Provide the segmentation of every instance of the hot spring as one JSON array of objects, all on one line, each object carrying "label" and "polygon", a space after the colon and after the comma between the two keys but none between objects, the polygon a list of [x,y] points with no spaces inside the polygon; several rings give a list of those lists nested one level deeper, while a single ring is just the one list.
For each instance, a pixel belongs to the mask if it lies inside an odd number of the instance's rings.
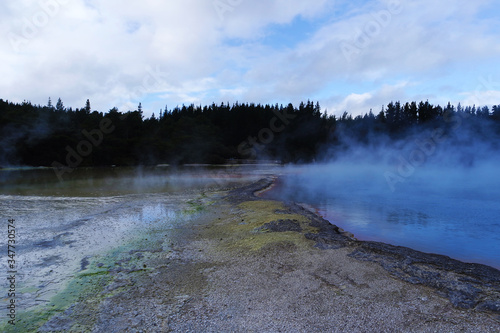
[{"label": "hot spring", "polygon": [[264,195],[275,199],[306,203],[316,208],[317,212],[332,223],[354,234],[357,239],[385,242],[390,244],[409,247],[420,251],[441,254],[467,262],[481,263],[500,268],[500,177],[497,166],[485,163],[474,168],[423,166],[393,187],[385,176],[390,169],[384,165],[340,162],[331,164],[303,166],[290,168],[278,181],[275,187]]}]

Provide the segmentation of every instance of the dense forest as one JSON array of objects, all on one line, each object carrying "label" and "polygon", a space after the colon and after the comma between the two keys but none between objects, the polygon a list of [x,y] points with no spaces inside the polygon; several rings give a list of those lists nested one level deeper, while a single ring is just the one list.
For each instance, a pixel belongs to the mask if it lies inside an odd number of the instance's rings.
[{"label": "dense forest", "polygon": [[259,160],[275,160],[283,163],[316,161],[334,158],[336,154],[349,149],[350,145],[376,146],[381,138],[395,142],[409,135],[439,128],[460,138],[460,133],[468,133],[466,140],[470,140],[470,132],[474,140],[490,141],[496,144],[500,128],[500,105],[492,107],[454,106],[449,103],[444,107],[426,102],[390,103],[375,114],[371,110],[363,116],[352,117],[347,111],[340,118],[322,111],[319,104],[308,101],[299,105],[226,104],[201,106],[191,105],[162,110],[158,116],[144,117],[141,105],[135,111],[121,112],[114,108],[105,113],[92,110],[88,99],[85,107],[74,109],[65,107],[60,98],[54,107],[50,99],[46,106],[34,105],[30,102],[14,103],[0,99],[0,128],[1,132],[0,167],[15,166],[50,166],[60,168],[69,168],[91,166],[205,163],[212,164],[245,162]]}]

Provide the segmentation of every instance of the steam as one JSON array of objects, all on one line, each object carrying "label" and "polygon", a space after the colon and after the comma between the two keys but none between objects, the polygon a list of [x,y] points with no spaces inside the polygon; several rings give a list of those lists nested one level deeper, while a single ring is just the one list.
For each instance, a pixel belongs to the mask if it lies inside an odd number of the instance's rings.
[{"label": "steam", "polygon": [[276,198],[311,204],[316,207],[333,223],[351,232],[360,239],[381,241],[414,248],[423,251],[443,254],[467,261],[486,263],[500,268],[500,260],[497,254],[500,250],[500,227],[498,220],[500,209],[498,202],[500,195],[500,161],[499,134],[490,121],[479,121],[469,125],[464,123],[459,126],[436,126],[421,130],[414,130],[396,138],[371,132],[362,141],[341,128],[336,133],[338,144],[323,147],[320,161],[314,164],[289,166],[280,186],[271,195]]},{"label": "steam", "polygon": [[229,190],[258,180],[267,175],[274,173],[275,166],[242,165],[214,166],[194,165],[181,167],[177,166],[162,165],[154,167],[126,167],[104,168],[77,168],[60,182],[50,168],[14,168],[0,171],[0,190],[5,194],[44,196],[80,197],[100,197],[130,195],[140,195],[150,193],[181,194]]}]

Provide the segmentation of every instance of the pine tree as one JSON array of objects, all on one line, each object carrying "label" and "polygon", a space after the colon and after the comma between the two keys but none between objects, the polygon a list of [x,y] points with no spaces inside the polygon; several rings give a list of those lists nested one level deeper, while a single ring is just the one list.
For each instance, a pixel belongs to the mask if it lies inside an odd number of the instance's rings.
[{"label": "pine tree", "polygon": [[490,114],[490,111],[488,106],[484,106],[481,108],[479,108],[477,112],[479,116],[483,117],[484,118],[489,118]]},{"label": "pine tree", "polygon": [[389,124],[393,124],[397,121],[396,116],[396,107],[392,101],[387,106],[387,108],[385,112],[385,117],[387,121]]},{"label": "pine tree", "polygon": [[85,111],[88,115],[91,111],[91,107],[89,99],[87,99],[85,107]]},{"label": "pine tree", "polygon": [[[314,115],[317,116],[321,115],[321,107],[320,105],[318,100],[314,108]],[[276,104],[276,109],[278,109],[277,106]]]},{"label": "pine tree", "polygon": [[62,101],[61,98],[58,98],[58,100],[56,104],[56,111],[63,112],[64,110],[64,106]]},{"label": "pine tree", "polygon": [[500,105],[494,105],[492,108],[492,116],[491,114],[492,119],[497,120],[495,121],[500,121]]},{"label": "pine tree", "polygon": [[447,113],[454,112],[455,110],[455,108],[452,104],[451,106],[451,102],[448,102],[448,103],[445,109],[445,112],[449,112]]}]

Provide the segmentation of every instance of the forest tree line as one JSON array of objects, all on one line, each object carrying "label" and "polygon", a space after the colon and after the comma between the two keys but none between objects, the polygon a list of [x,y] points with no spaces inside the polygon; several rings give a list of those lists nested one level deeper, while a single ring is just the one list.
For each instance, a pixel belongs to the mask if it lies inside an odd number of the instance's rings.
[{"label": "forest tree line", "polygon": [[308,162],[333,158],[336,152],[348,149],[346,142],[368,145],[375,145],[374,139],[381,136],[396,141],[408,134],[439,127],[456,133],[458,119],[460,123],[460,131],[476,132],[478,140],[491,140],[491,132],[496,138],[500,132],[500,106],[484,107],[453,105],[449,103],[444,107],[427,102],[391,102],[375,114],[371,110],[364,115],[353,117],[347,111],[340,117],[322,112],[319,103],[303,102],[297,106],[241,103],[199,106],[191,105],[162,110],[157,116],[144,117],[141,104],[133,111],[122,112],[114,108],[105,113],[92,110],[89,99],[84,107],[75,109],[65,107],[60,98],[54,107],[50,99],[46,106],[34,105],[30,102],[14,103],[0,99],[0,128],[2,135],[0,150],[0,167],[12,166],[85,167],[89,166],[179,164],[198,163],[219,164],[262,159],[283,162]]}]

